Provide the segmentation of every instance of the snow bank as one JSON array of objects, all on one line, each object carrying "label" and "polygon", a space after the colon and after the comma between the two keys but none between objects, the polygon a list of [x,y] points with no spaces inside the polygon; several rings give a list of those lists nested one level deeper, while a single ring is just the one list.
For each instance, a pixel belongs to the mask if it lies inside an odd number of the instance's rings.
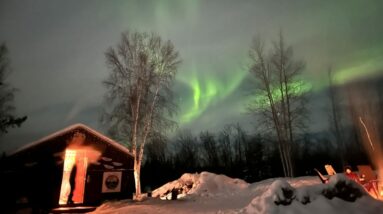
[{"label": "snow bank", "polygon": [[329,184],[320,184],[307,186],[303,186],[294,188],[284,179],[278,179],[274,181],[264,193],[264,194],[256,196],[247,207],[238,211],[237,213],[272,214],[293,213],[299,214],[302,213],[324,214],[335,213],[369,213],[373,214],[378,213],[383,213],[383,203],[370,197],[361,186],[341,175],[331,176]]},{"label": "snow bank", "polygon": [[[135,202],[130,200],[122,201],[108,202],[96,209],[95,213],[135,213],[139,214],[148,213],[167,214],[186,213],[184,214],[194,213],[225,214],[223,213],[238,214],[304,214],[308,213],[313,214],[357,214],[361,213],[368,214],[374,214],[383,213],[383,202],[373,199],[361,186],[341,175],[332,176],[328,184],[322,184],[316,176],[308,177],[302,177],[286,179],[282,178],[274,178],[251,184],[249,184],[239,179],[235,179],[222,175],[218,175],[207,172],[203,172],[199,174],[185,174],[175,181],[170,182],[155,190],[152,194],[155,198],[149,198],[141,202]],[[158,197],[165,195],[174,189],[181,189],[187,197],[182,200],[159,200]]]},{"label": "snow bank", "polygon": [[235,179],[228,177],[224,175],[217,175],[212,173],[206,172],[202,172],[199,177],[192,189],[190,190],[189,194],[193,194],[202,195],[206,194],[213,195],[225,195],[234,193],[244,189],[248,187],[249,185],[248,183],[240,179]]},{"label": "snow bank", "polygon": [[207,172],[203,172],[199,174],[198,173],[194,174],[186,173],[177,180],[168,183],[153,191],[152,194],[153,197],[160,197],[166,195],[174,189],[180,189],[182,192],[182,194],[196,195],[203,196],[211,196],[232,194],[244,189],[250,185],[248,183],[240,179],[234,179],[224,175],[218,175],[213,173]]},{"label": "snow bank", "polygon": [[184,191],[182,192],[188,193],[190,189],[194,187],[194,185],[197,181],[199,177],[199,175],[197,172],[196,174],[184,173],[179,179],[168,183],[153,191],[152,193],[152,197],[159,197],[164,196],[171,192],[174,189],[180,189]]}]

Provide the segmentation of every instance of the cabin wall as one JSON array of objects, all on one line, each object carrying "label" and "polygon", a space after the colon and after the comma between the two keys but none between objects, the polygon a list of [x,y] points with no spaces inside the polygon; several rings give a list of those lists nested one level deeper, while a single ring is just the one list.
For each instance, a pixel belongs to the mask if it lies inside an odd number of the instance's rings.
[{"label": "cabin wall", "polygon": [[[60,191],[63,173],[63,163],[57,165],[56,161],[46,159],[31,167],[24,167],[1,173],[2,181],[1,187],[3,194],[7,195],[6,200],[8,206],[16,206],[16,202],[22,198],[27,199],[26,203],[34,206],[47,208],[59,206]],[[134,190],[134,185],[133,170],[129,169],[107,170],[100,166],[91,165],[87,171],[84,196],[84,205],[100,205],[103,201],[113,199],[125,199],[132,198]],[[107,193],[102,193],[103,179],[104,172],[116,172],[114,171],[121,172],[121,189],[119,192]]]},{"label": "cabin wall", "polygon": [[[131,199],[133,195],[134,190],[134,186],[133,171],[131,170],[122,170],[118,171],[114,170],[89,170],[87,174],[87,180],[86,184],[85,189],[84,203],[90,205],[96,205],[101,203],[106,200],[115,199]],[[103,181],[103,176],[105,172],[121,172],[121,187],[119,192],[102,192],[102,188],[104,180]]]},{"label": "cabin wall", "polygon": [[29,206],[33,207],[46,208],[57,206],[59,197],[62,174],[62,165],[57,166],[53,163],[48,161],[31,167],[27,167],[3,171],[1,175],[2,177],[1,185],[2,195],[4,195],[6,199],[4,204],[9,207]]},{"label": "cabin wall", "polygon": [[[80,128],[76,128],[46,141],[40,143],[15,154],[7,158],[6,169],[1,171],[1,184],[2,192],[8,196],[6,200],[13,207],[20,198],[27,198],[27,204],[31,204],[38,207],[58,207],[59,201],[63,171],[65,152],[66,149],[72,146],[72,136],[77,132],[85,133],[86,137],[80,146],[90,147],[101,153],[100,159],[95,162],[89,163],[85,185],[84,200],[84,205],[98,205],[103,201],[109,199],[113,199],[132,198],[134,190],[133,167],[133,157],[129,154],[115,147],[101,138],[86,131]],[[103,173],[111,171],[122,171],[121,187],[121,191],[113,193],[102,193]]]}]

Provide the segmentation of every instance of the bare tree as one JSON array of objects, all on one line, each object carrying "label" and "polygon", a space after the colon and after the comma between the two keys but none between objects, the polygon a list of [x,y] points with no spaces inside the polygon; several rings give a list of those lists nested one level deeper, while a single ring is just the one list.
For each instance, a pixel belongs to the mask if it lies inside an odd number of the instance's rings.
[{"label": "bare tree", "polygon": [[235,140],[234,139],[235,151],[235,157],[237,163],[242,164],[244,161],[244,153],[247,141],[247,135],[246,133],[239,124],[238,122],[236,125],[233,125],[234,134]]},{"label": "bare tree", "polygon": [[199,137],[200,139],[201,145],[202,143],[201,147],[204,154],[203,156],[205,161],[205,166],[212,167],[217,167],[219,163],[219,155],[218,146],[215,139],[214,135],[210,133],[207,131],[203,132],[201,132]]},{"label": "bare tree", "polygon": [[7,76],[10,72],[10,61],[8,57],[8,50],[4,42],[3,44],[0,45],[0,135],[6,133],[7,133],[8,128],[19,127],[27,118],[26,116],[22,117],[17,117],[13,115],[14,107],[12,102],[14,98],[14,94],[16,91],[16,89],[10,86],[5,80]]},{"label": "bare tree", "polygon": [[306,127],[304,123],[306,116],[306,109],[305,105],[306,101],[303,95],[305,91],[303,81],[299,80],[299,76],[304,67],[304,63],[293,59],[293,54],[292,47],[285,45],[282,33],[280,33],[278,41],[273,43],[270,53],[265,53],[265,47],[260,38],[255,37],[251,48],[249,54],[251,62],[250,73],[255,76],[257,93],[255,101],[251,103],[248,108],[250,113],[254,113],[261,116],[263,125],[267,128],[273,127],[274,133],[276,134],[278,147],[285,176],[292,177],[294,174],[292,159],[292,147],[295,139],[294,136]]},{"label": "bare tree", "polygon": [[151,139],[146,146],[146,152],[147,150],[145,157],[145,162],[153,162],[162,163],[166,162],[167,158],[168,149],[167,144],[167,139],[163,137],[159,136],[157,137],[156,135],[156,138]]},{"label": "bare tree", "polygon": [[201,156],[199,150],[199,146],[198,141],[192,134],[190,130],[181,130],[183,131],[179,131],[176,137],[173,150],[175,151],[175,161],[176,161],[175,165],[180,167],[184,170],[195,170],[200,166],[200,162]]},{"label": "bare tree", "polygon": [[329,94],[328,94],[330,101],[331,109],[329,117],[329,121],[330,129],[334,136],[336,140],[337,144],[336,144],[341,158],[341,162],[342,166],[345,166],[345,147],[342,134],[342,120],[340,108],[339,104],[339,100],[337,96],[337,92],[335,87],[333,83],[333,75],[332,70],[330,67],[328,71],[329,85]]},{"label": "bare tree", "polygon": [[219,132],[218,139],[219,143],[217,144],[221,145],[219,147],[220,155],[219,153],[220,162],[224,169],[231,169],[233,162],[231,135],[231,127],[230,125],[226,125],[220,133]]},{"label": "bare tree", "polygon": [[163,135],[165,131],[176,124],[169,119],[176,110],[176,106],[173,101],[173,93],[171,89],[180,62],[179,55],[170,41],[163,41],[160,36],[153,34],[134,32],[135,33],[124,32],[116,48],[110,48],[105,52],[106,62],[110,71],[109,77],[103,82],[108,90],[106,97],[108,104],[108,108],[105,113],[104,121],[108,122],[112,133],[121,140],[128,146],[134,157],[134,172],[136,195],[139,198],[141,194],[140,177],[141,166],[145,145],[148,140],[154,136],[159,135]]}]

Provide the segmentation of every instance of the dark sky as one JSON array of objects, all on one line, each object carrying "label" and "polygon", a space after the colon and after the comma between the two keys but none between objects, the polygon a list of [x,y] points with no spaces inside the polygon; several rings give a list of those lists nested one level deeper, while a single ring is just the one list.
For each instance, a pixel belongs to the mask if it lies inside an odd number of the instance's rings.
[{"label": "dark sky", "polygon": [[[307,66],[302,77],[312,88],[314,94],[318,94],[326,88],[327,68],[331,65],[336,73],[335,78],[337,84],[343,84],[357,79],[379,74],[383,72],[383,2],[379,0],[362,1],[358,0],[288,0],[261,0],[245,1],[203,0],[89,1],[60,1],[50,0],[24,1],[0,0],[0,41],[6,43],[10,51],[11,65],[13,71],[8,80],[15,87],[19,89],[14,102],[19,115],[28,115],[28,120],[21,128],[13,130],[1,139],[0,149],[10,150],[71,124],[81,122],[98,130],[105,131],[99,123],[99,117],[105,91],[101,82],[105,79],[108,73],[105,63],[104,53],[107,48],[118,43],[121,32],[128,30],[149,31],[157,32],[165,39],[171,40],[180,54],[183,62],[177,75],[176,88],[180,110],[177,120],[181,129],[190,129],[195,133],[207,129],[213,131],[219,130],[224,124],[240,122],[248,131],[257,125],[254,119],[245,114],[244,108],[249,99],[244,82],[249,78],[246,68],[248,64],[247,55],[253,35],[260,35],[267,41],[275,40],[281,28],[284,33],[287,42],[293,46],[296,58],[305,60]],[[312,117],[311,130],[317,131],[325,128],[323,119],[323,109],[326,105],[324,96],[317,96],[310,101],[310,108]]]}]

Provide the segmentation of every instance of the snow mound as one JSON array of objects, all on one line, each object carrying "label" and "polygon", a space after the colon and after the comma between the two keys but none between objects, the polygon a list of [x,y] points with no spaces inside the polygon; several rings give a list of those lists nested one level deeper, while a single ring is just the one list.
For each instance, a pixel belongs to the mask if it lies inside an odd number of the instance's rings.
[{"label": "snow mound", "polygon": [[197,181],[199,178],[199,174],[197,173],[195,174],[185,173],[177,180],[175,180],[171,182],[169,182],[162,186],[156,189],[152,192],[152,197],[159,197],[164,196],[169,193],[174,189],[181,189],[182,191],[183,192],[188,193],[190,189],[194,187],[194,185]]},{"label": "snow mound", "polygon": [[207,172],[203,172],[199,174],[198,173],[194,174],[186,173],[182,175],[179,179],[168,183],[153,191],[152,194],[153,197],[160,197],[166,195],[174,189],[180,190],[180,194],[185,194],[202,196],[225,195],[230,195],[247,188],[249,185],[248,183],[240,179],[234,179],[224,175],[218,175],[213,173]]},{"label": "snow mound", "polygon": [[383,204],[370,197],[361,186],[350,180],[343,175],[331,176],[329,184],[321,184],[306,186],[293,187],[284,179],[276,179],[262,195],[258,195],[252,200],[248,206],[238,212],[239,213],[271,214],[288,213],[357,213],[383,213]]},{"label": "snow mound", "polygon": [[[106,202],[93,212],[106,214],[117,213],[131,213],[144,214],[151,213],[166,214],[170,213],[177,214],[205,213],[210,214],[214,213],[225,214],[308,214],[357,214],[361,213],[366,214],[374,214],[383,213],[383,203],[372,198],[361,186],[342,175],[331,176],[330,180],[328,184],[322,184],[316,176],[292,178],[273,178],[250,184],[239,179],[235,179],[222,175],[218,175],[207,172],[203,172],[199,174],[190,174],[186,173],[176,180],[168,183],[157,189],[151,194],[158,198],[149,198],[140,202],[135,202],[131,200]],[[175,190],[181,190],[183,194],[187,196],[184,200],[171,201],[157,199],[170,193]]]},{"label": "snow mound", "polygon": [[221,194],[225,195],[237,192],[248,187],[249,185],[248,183],[240,179],[234,179],[224,175],[217,175],[212,173],[206,172],[202,172],[199,177],[199,178],[195,184],[194,188],[191,189],[189,193],[192,194],[199,194],[197,195],[206,194],[211,194],[215,195],[217,194]]}]

